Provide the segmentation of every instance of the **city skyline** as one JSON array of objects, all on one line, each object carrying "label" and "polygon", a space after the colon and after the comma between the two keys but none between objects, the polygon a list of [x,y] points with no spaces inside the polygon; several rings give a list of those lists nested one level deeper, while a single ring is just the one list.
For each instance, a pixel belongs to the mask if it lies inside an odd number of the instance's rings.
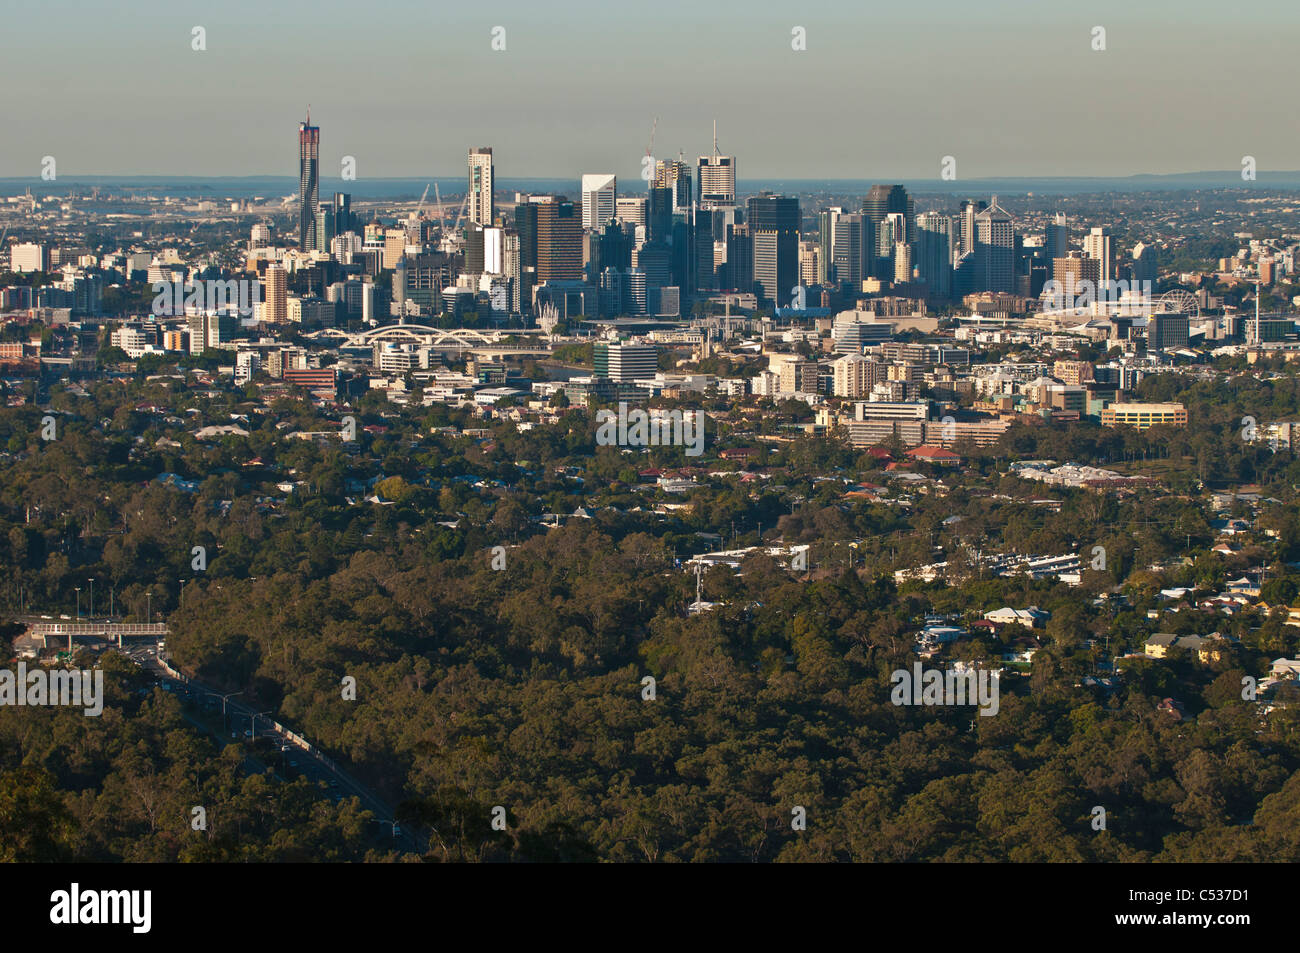
[{"label": "city skyline", "polygon": [[[302,12],[240,3],[188,12],[145,0],[139,20],[119,25],[109,11],[78,9],[80,29],[51,46],[59,9],[16,11],[13,32],[26,38],[7,58],[18,74],[46,69],[56,52],[69,58],[67,78],[51,81],[39,97],[12,97],[6,108],[13,134],[0,144],[0,178],[39,173],[42,156],[55,156],[61,175],[265,175],[281,171],[275,132],[311,102],[319,124],[332,130],[321,154],[322,182],[337,173],[344,155],[356,158],[358,179],[440,174],[459,168],[462,149],[478,141],[495,145],[500,178],[580,174],[583,165],[634,180],[658,116],[654,156],[661,159],[706,155],[715,118],[722,154],[738,156],[747,177],[937,179],[943,156],[955,157],[957,180],[1001,176],[1102,176],[1227,170],[1253,155],[1261,172],[1300,167],[1300,134],[1266,107],[1269,89],[1287,88],[1286,42],[1300,31],[1300,16],[1281,2],[1261,3],[1250,18],[1228,19],[1208,3],[1094,4],[1085,16],[1002,0],[973,11],[944,0],[913,10],[863,11],[816,3],[798,8],[720,4],[701,10],[671,1],[645,19],[617,13],[598,21],[583,4],[544,14],[509,0],[485,13],[400,4],[385,17],[336,29],[344,7],[324,3]],[[356,81],[372,48],[385,64],[383,87]],[[358,66],[324,71],[308,67],[327,54]],[[436,57],[417,52],[432,28],[441,36]],[[1218,118],[1231,115],[1223,135],[1206,134]],[[1092,48],[1097,26],[1106,29],[1104,51]],[[204,50],[191,49],[200,26]],[[93,74],[96,96],[83,92]],[[680,30],[680,12],[695,29]]]}]

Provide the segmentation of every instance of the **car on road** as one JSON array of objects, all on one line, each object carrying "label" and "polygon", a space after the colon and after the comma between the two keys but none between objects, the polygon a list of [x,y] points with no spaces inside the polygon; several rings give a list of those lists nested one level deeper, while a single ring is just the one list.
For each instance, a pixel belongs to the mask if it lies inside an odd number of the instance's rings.
[{"label": "car on road", "polygon": [[330,788],[338,788],[340,783],[335,779],[330,779],[329,784]]}]

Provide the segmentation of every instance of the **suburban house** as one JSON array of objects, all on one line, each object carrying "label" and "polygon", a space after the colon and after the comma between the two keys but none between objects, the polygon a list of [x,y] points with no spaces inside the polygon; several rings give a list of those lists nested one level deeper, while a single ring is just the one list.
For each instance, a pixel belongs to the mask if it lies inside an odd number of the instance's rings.
[{"label": "suburban house", "polygon": [[1027,628],[1041,627],[1050,617],[1050,613],[1040,609],[1036,606],[1031,606],[1025,609],[1018,609],[1006,607],[984,613],[983,618],[987,621],[999,626],[1017,623]]},{"label": "suburban house", "polygon": [[1180,636],[1169,633],[1157,633],[1148,638],[1144,646],[1144,653],[1151,658],[1166,658],[1170,649],[1175,648],[1194,653],[1199,661],[1203,663],[1221,660],[1230,646],[1229,642],[1216,632],[1204,637],[1195,635]]},{"label": "suburban house", "polygon": [[961,456],[941,447],[922,445],[907,451],[907,456],[916,461],[942,466],[952,467],[959,466],[962,461]]},{"label": "suburban house", "polygon": [[1226,584],[1225,591],[1230,594],[1254,598],[1260,596],[1261,588],[1258,580],[1247,575],[1241,577],[1230,581]]}]

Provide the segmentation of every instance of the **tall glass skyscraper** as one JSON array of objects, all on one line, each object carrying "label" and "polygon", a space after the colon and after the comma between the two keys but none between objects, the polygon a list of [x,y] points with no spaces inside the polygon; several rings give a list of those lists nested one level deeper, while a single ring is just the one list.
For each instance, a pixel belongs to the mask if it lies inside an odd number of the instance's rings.
[{"label": "tall glass skyscraper", "polygon": [[[891,252],[895,242],[909,243],[915,240],[914,229],[914,202],[902,185],[873,185],[863,200],[862,212],[871,225],[876,244],[872,250],[873,258],[870,268],[870,275],[888,280],[893,278],[894,272]],[[901,224],[900,234],[890,236],[886,245],[883,240],[887,232],[885,224],[891,214],[900,216]]]},{"label": "tall glass skyscraper", "polygon": [[300,123],[299,139],[300,153],[300,198],[299,221],[299,248],[306,251],[316,247],[315,232],[319,182],[319,127],[310,125],[310,112],[308,108],[306,121]]}]

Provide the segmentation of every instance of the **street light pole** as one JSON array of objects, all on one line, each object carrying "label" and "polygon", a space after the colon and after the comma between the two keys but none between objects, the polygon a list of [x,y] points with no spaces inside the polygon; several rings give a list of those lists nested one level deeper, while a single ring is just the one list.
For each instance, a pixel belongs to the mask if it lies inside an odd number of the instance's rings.
[{"label": "street light pole", "polygon": [[226,705],[227,699],[238,695],[243,694],[243,690],[237,692],[233,692],[223,696],[222,697],[223,726],[228,726],[228,722],[226,720]]},{"label": "street light pole", "polygon": [[92,578],[88,580],[89,584],[89,617],[92,621],[94,616],[93,609],[93,586],[94,580]]},{"label": "street light pole", "polygon": [[74,587],[76,594],[76,618],[79,622],[80,617],[79,596],[80,591],[80,587]]},{"label": "street light pole", "polygon": [[147,603],[147,622],[151,624],[151,601],[152,595],[151,591],[146,593]]}]

